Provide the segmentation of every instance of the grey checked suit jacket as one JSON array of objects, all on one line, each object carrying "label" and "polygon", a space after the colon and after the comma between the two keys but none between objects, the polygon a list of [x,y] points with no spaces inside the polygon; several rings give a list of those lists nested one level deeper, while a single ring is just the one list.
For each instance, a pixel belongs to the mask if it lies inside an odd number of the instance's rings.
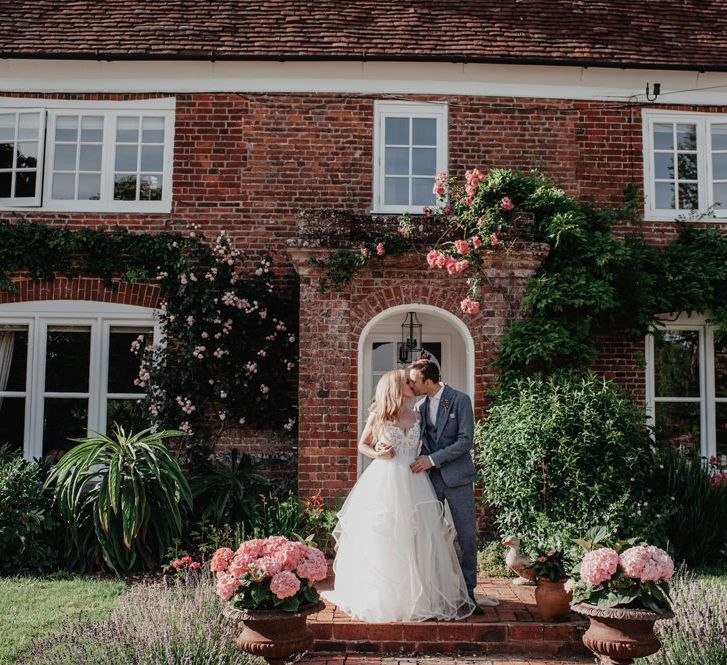
[{"label": "grey checked suit jacket", "polygon": [[474,482],[477,478],[471,454],[474,431],[473,409],[468,395],[445,385],[437,412],[436,431],[428,426],[429,397],[425,399],[419,407],[422,425],[422,453],[430,456],[435,465],[440,471],[444,483],[450,488]]}]

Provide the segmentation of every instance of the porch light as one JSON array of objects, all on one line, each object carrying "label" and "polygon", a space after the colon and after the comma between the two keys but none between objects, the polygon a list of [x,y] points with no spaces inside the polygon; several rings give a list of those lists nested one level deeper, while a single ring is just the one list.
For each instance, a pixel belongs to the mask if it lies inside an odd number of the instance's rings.
[{"label": "porch light", "polygon": [[419,353],[423,350],[422,343],[422,325],[415,312],[408,312],[403,323],[401,324],[402,334],[401,345],[399,349],[399,362],[404,365],[408,364],[414,360],[414,354]]}]

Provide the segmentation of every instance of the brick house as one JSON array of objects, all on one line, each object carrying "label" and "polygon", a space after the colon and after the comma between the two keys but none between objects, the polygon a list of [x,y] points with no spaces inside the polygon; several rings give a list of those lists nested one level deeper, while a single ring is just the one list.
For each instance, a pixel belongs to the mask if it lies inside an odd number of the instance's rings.
[{"label": "brick house", "polygon": [[[467,168],[539,169],[573,195],[594,202],[621,203],[625,184],[635,183],[646,192],[642,221],[617,225],[617,233],[643,233],[650,243],[664,243],[676,237],[675,217],[691,208],[715,214],[695,224],[724,226],[727,208],[727,102],[727,23],[721,2],[661,2],[658,10],[630,2],[557,3],[541,1],[464,3],[356,2],[222,2],[12,2],[0,0],[4,28],[0,38],[0,145],[8,147],[0,167],[0,216],[74,227],[122,227],[153,232],[197,226],[209,236],[223,228],[241,248],[253,254],[271,250],[300,314],[299,439],[262,432],[231,431],[224,443],[296,462],[300,494],[344,495],[362,467],[354,446],[377,376],[396,365],[404,318],[413,311],[423,324],[422,345],[440,361],[446,381],[472,395],[477,417],[483,416],[494,351],[547,247],[524,244],[509,254],[493,255],[482,311],[473,318],[461,314],[457,281],[428,271],[420,256],[398,256],[360,274],[343,293],[317,291],[318,276],[308,260],[331,251],[325,242],[300,236],[299,211],[334,208],[365,217],[409,212],[416,215],[430,202],[435,171],[463,174]],[[113,414],[138,396],[129,385],[112,386],[107,377],[134,335],[155,335],[153,312],[158,298],[154,285],[123,285],[112,291],[93,278],[60,278],[48,284],[17,275],[18,293],[0,292],[0,422],[5,438],[31,458],[59,445],[59,432],[104,431]],[[720,381],[727,367],[727,337],[696,316],[668,319],[664,335],[632,343],[617,331],[602,331],[597,369],[632,391],[669,437],[680,437],[704,454],[727,456],[727,386]],[[656,377],[665,370],[680,372],[682,390],[661,394]]]}]

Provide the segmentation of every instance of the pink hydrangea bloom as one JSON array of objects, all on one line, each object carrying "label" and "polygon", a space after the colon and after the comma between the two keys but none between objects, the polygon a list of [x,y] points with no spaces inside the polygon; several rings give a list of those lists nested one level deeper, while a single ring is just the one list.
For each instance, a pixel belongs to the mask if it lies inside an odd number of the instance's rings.
[{"label": "pink hydrangea bloom", "polygon": [[302,562],[298,565],[296,571],[301,578],[311,581],[320,581],[326,578],[328,572],[325,557],[321,551],[315,548],[306,547],[306,555]]},{"label": "pink hydrangea bloom", "polygon": [[293,571],[298,565],[306,556],[306,546],[300,543],[292,542],[287,542],[278,549],[273,556],[283,571]]},{"label": "pink hydrangea bloom", "polygon": [[265,543],[265,539],[254,539],[243,542],[238,548],[236,553],[245,555],[254,559],[262,556]]},{"label": "pink hydrangea bloom", "polygon": [[463,312],[470,315],[475,315],[479,313],[481,305],[479,301],[473,300],[467,297],[461,301],[460,306]]},{"label": "pink hydrangea bloom", "polygon": [[670,579],[674,573],[674,563],[670,556],[663,550],[654,546],[636,546],[625,550],[620,556],[620,563],[625,575],[632,578],[637,578],[644,582],[666,580]]},{"label": "pink hydrangea bloom", "polygon": [[278,598],[281,599],[292,597],[297,593],[301,585],[300,581],[296,575],[288,571],[283,571],[274,575],[271,580],[270,587],[271,592]]},{"label": "pink hydrangea bloom", "polygon": [[236,554],[230,563],[227,572],[239,577],[247,572],[249,565],[253,559],[243,554]]},{"label": "pink hydrangea bloom", "polygon": [[273,555],[269,556],[265,556],[261,557],[255,562],[265,577],[270,577],[282,571],[281,566]]},{"label": "pink hydrangea bloom", "polygon": [[615,550],[608,548],[600,548],[590,551],[585,555],[581,564],[581,578],[587,583],[592,586],[598,585],[610,579],[616,571],[619,563],[619,555]]},{"label": "pink hydrangea bloom", "polygon": [[217,576],[216,593],[222,600],[227,601],[234,595],[235,591],[240,587],[240,579],[234,575],[224,572],[219,572]]},{"label": "pink hydrangea bloom", "polygon": [[227,569],[235,554],[230,548],[224,547],[217,550],[213,555],[211,562],[210,569],[214,572],[221,572],[227,570]]},{"label": "pink hydrangea bloom", "polygon": [[275,554],[279,549],[289,543],[288,539],[283,536],[270,536],[263,541],[262,551],[262,555],[270,556]]}]

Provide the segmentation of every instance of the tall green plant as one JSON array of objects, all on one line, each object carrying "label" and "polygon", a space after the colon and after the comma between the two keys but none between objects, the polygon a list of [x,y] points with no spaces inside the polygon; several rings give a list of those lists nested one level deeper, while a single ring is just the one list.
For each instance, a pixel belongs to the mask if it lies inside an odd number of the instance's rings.
[{"label": "tall green plant", "polygon": [[113,437],[103,435],[75,440],[80,443],[64,455],[49,475],[46,486],[53,487],[63,518],[70,528],[75,551],[82,569],[93,565],[98,549],[107,566],[118,574],[124,574],[142,565],[150,570],[158,567],[173,538],[182,535],[183,527],[180,503],[192,508],[192,495],[188,482],[175,459],[163,443],[166,438],[184,436],[183,432],[170,430],[154,433],[147,429],[134,434],[115,424]]}]

